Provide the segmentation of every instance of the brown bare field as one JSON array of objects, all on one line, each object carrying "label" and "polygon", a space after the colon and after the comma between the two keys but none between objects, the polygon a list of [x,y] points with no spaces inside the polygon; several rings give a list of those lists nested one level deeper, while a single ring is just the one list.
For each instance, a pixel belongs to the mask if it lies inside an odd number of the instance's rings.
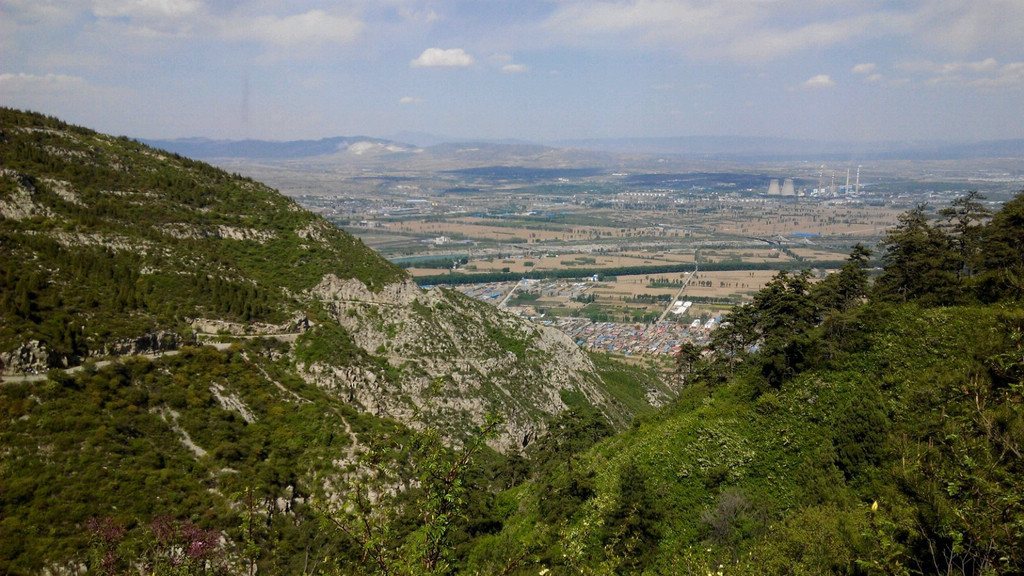
[{"label": "brown bare field", "polygon": [[824,236],[840,236],[877,235],[896,224],[898,215],[902,210],[892,208],[858,205],[808,204],[795,203],[791,205],[779,204],[768,201],[760,201],[742,205],[737,209],[709,218],[707,223],[716,233],[733,234],[745,236],[785,236],[796,233],[809,233]]},{"label": "brown bare field", "polygon": [[[684,300],[692,296],[700,297],[727,298],[738,294],[746,296],[759,290],[778,272],[767,270],[756,270],[752,271],[722,271],[698,272],[689,283],[679,299]],[[657,287],[651,285],[651,281],[679,282],[685,280],[689,273],[660,274],[621,276],[612,281],[603,281],[596,284],[591,292],[614,299],[621,297],[631,298],[641,295],[655,296],[660,295],[670,295],[674,297],[679,291],[679,286]]]},{"label": "brown bare field", "polygon": [[593,233],[578,234],[570,231],[543,230],[516,228],[503,226],[487,225],[475,219],[452,219],[442,222],[424,222],[406,221],[386,224],[390,229],[399,233],[433,236],[448,236],[452,238],[463,238],[481,240],[512,241],[526,243],[557,240],[568,241],[577,241],[586,240],[596,237]]},{"label": "brown bare field", "polygon": [[[685,301],[695,298],[720,298],[729,300],[730,304],[695,302],[686,315],[692,318],[717,317],[729,311],[732,305],[750,301],[753,295],[776,275],[776,271],[714,271],[712,272],[698,272],[677,299]],[[655,288],[650,286],[650,279],[670,281],[680,281],[679,274],[666,274],[662,275],[624,276],[612,282],[598,284],[593,290],[600,300],[604,297],[614,302],[623,298],[630,299],[638,295],[669,295],[676,299],[678,287]],[[647,311],[662,311],[672,302],[665,302],[655,305],[649,305],[645,307]],[[670,315],[669,319],[677,318]]]},{"label": "brown bare field", "polygon": [[767,262],[787,262],[791,260],[789,256],[776,249],[755,250],[747,248],[743,249],[722,249],[702,249],[700,252],[701,261],[708,262],[720,262],[731,261],[754,262],[760,263]]},{"label": "brown bare field", "polygon": [[634,226],[616,227],[549,224],[517,227],[494,224],[494,220],[470,217],[461,217],[437,221],[422,222],[418,221],[384,222],[377,224],[395,233],[434,237],[447,236],[452,238],[499,241],[513,241],[529,244],[549,242],[584,242],[602,239],[657,237],[682,237],[686,235],[678,230],[666,230],[660,227],[646,226]]},{"label": "brown bare field", "polygon": [[[728,271],[698,272],[685,291],[682,297],[683,301],[688,296],[726,298],[734,294],[748,295],[757,292],[778,273],[770,270],[745,270],[743,271]],[[710,285],[702,285],[702,283],[710,283]]]},{"label": "brown bare field", "polygon": [[[556,242],[583,242],[601,240],[636,238],[664,239],[704,235],[683,229],[699,229],[714,233],[765,238],[803,233],[823,236],[855,236],[875,237],[896,224],[900,210],[888,207],[802,203],[780,204],[770,201],[761,200],[739,204],[719,213],[675,214],[671,229],[654,226],[593,226],[539,223],[535,226],[514,227],[495,224],[494,220],[476,217],[455,217],[440,221],[376,222],[377,232],[431,238],[445,236],[456,240],[465,239],[532,245],[537,249],[553,250],[539,245]],[[643,213],[637,213],[638,221],[651,221],[651,217],[639,218]]]},{"label": "brown bare field", "polygon": [[[597,295],[598,302],[627,304],[631,307],[660,312],[673,302],[679,292],[679,286],[656,287],[651,285],[651,281],[679,282],[684,280],[690,273],[673,273],[645,275],[621,276],[612,281],[603,281],[595,284],[588,292]],[[712,272],[698,272],[677,299],[685,301],[694,297],[730,299],[735,305],[748,300],[770,280],[774,277],[777,272],[771,271],[716,271]],[[673,299],[666,302],[646,304],[628,302],[639,296],[659,296],[668,296]],[[694,309],[704,309],[712,311],[727,311],[730,305],[694,303]]]},{"label": "brown bare field", "polygon": [[[743,248],[707,247],[698,249],[702,262],[784,263],[795,255],[809,262],[843,260],[847,255],[818,248],[814,244],[794,242],[790,235],[798,233],[855,238],[862,235],[872,245],[879,234],[895,224],[899,211],[888,207],[802,202],[783,203],[767,199],[727,204],[725,208],[709,212],[698,206],[675,213],[659,214],[637,210],[615,215],[602,211],[599,216],[613,222],[617,215],[620,226],[584,226],[540,223],[537,227],[521,228],[494,225],[494,220],[472,217],[459,217],[440,222],[394,222],[386,224],[389,233],[423,237],[447,236],[453,240],[470,239],[505,243],[514,255],[501,258],[479,255],[470,257],[464,273],[507,271],[515,275],[534,271],[611,268],[693,263],[693,252],[617,251],[615,246],[664,240],[684,236],[723,238],[725,247],[739,236],[772,240],[786,238],[787,249],[749,240]],[[597,300],[586,309],[607,311],[627,317],[663,312],[675,299],[695,302],[684,317],[669,316],[670,320],[719,317],[734,305],[746,302],[778,273],[772,270],[741,270],[737,271],[699,271],[681,294],[677,283],[688,278],[688,272],[626,276],[593,284],[584,294],[597,296]],[[549,290],[533,303],[540,308],[575,313],[585,305],[570,301],[570,294]],[[454,244],[434,248],[439,255],[472,253],[469,246]],[[447,273],[444,269],[410,269],[415,276]],[[651,280],[669,284],[661,287],[651,286]],[[560,242],[574,243],[573,247],[552,245]],[[665,227],[649,225],[654,222],[668,222]],[[699,302],[703,299],[718,299],[715,303]],[[479,249],[493,254],[495,247]]]}]

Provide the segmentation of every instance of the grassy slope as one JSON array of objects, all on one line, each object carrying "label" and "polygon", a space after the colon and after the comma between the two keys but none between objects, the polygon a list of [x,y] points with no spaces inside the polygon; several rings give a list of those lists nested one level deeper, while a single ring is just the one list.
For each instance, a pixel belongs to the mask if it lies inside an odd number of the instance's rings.
[{"label": "grassy slope", "polygon": [[906,568],[934,573],[929,545],[957,561],[979,566],[982,556],[1006,567],[1021,564],[1008,552],[1024,543],[1024,464],[1018,451],[1024,428],[1024,396],[1020,385],[992,381],[992,367],[999,357],[1020,363],[1020,344],[1011,342],[998,308],[862,309],[865,329],[849,347],[863,349],[835,358],[829,365],[800,375],[755,398],[749,374],[714,390],[698,384],[685,391],[672,410],[594,448],[583,460],[593,475],[594,493],[566,523],[546,527],[536,511],[537,499],[559,496],[516,489],[523,511],[509,518],[507,531],[525,541],[540,541],[539,563],[556,573],[624,571],[623,556],[639,556],[639,548],[622,550],[623,524],[615,524],[615,512],[622,499],[622,480],[630,466],[637,467],[662,519],[657,521],[658,547],[647,569],[653,573],[705,573],[725,564],[727,573],[897,573]]}]

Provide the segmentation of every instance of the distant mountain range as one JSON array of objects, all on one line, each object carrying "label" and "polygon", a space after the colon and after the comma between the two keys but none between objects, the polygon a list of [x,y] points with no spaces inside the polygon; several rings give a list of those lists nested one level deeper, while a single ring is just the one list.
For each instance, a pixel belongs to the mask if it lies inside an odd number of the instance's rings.
[{"label": "distant mountain range", "polygon": [[676,155],[723,160],[769,161],[776,160],[947,160],[979,158],[999,158],[1024,156],[1024,139],[999,140],[976,142],[920,141],[878,142],[858,142],[728,136],[695,136],[691,137],[598,139],[558,141],[555,145],[619,153]]},{"label": "distant mountain range", "polygon": [[200,138],[165,140],[142,140],[146,144],[197,159],[234,158],[260,160],[291,160],[321,158],[338,155],[383,157],[406,156],[411,153],[446,156],[458,151],[486,149],[493,155],[507,153],[517,156],[527,153],[536,154],[558,149],[571,149],[615,154],[679,156],[683,158],[750,162],[796,160],[822,161],[827,160],[949,160],[1024,157],[1024,138],[973,142],[923,141],[889,142],[856,142],[729,136],[708,136],[562,140],[539,144],[513,140],[462,141],[419,133],[402,133],[396,140],[359,136],[344,136],[312,140],[280,141],[254,140],[215,140]]},{"label": "distant mountain range", "polygon": [[169,140],[142,140],[145,144],[195,159],[224,158],[273,159],[281,160],[298,159],[332,155],[342,152],[361,154],[372,151],[394,153],[413,151],[415,146],[374,138],[354,136],[350,137],[335,137],[316,140],[276,141],[256,140],[215,140],[204,138],[192,138]]}]

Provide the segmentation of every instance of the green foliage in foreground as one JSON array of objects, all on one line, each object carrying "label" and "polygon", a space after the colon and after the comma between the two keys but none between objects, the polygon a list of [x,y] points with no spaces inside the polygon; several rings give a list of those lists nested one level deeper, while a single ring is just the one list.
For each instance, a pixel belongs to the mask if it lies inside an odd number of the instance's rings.
[{"label": "green foliage in foreground", "polygon": [[[807,273],[780,273],[747,305],[733,309],[705,352],[690,350],[677,363],[687,385],[670,408],[555,468],[543,467],[536,480],[517,489],[519,513],[505,521],[505,534],[532,543],[533,564],[515,573],[596,574],[1018,574],[1024,571],[1024,349],[1024,312],[1020,307],[1020,257],[1011,249],[1024,234],[1023,193],[983,225],[970,219],[972,197],[954,205],[949,231],[922,219],[920,211],[911,211],[887,239],[883,273],[873,290],[867,284],[868,251],[859,246],[836,274],[813,286]],[[930,260],[936,282],[919,282]]]},{"label": "green foliage in foreground", "polygon": [[189,348],[157,360],[131,360],[97,369],[89,364],[78,374],[53,373],[48,382],[0,385],[0,522],[0,572],[7,574],[37,574],[45,567],[86,560],[84,552],[96,543],[90,522],[120,526],[126,534],[117,542],[125,553],[145,547],[152,522],[186,523],[227,537],[226,555],[236,560],[246,556],[243,549],[247,530],[240,509],[253,506],[258,514],[259,564],[273,573],[301,572],[301,549],[315,550],[320,563],[326,557],[345,556],[346,540],[320,540],[318,516],[304,503],[320,494],[320,484],[312,479],[339,472],[334,462],[368,439],[388,435],[400,438],[404,429],[395,423],[359,413],[291,375],[289,367],[268,359],[280,352],[278,342],[252,341],[246,348],[220,352],[210,348]]},{"label": "green foliage in foreground", "polygon": [[516,489],[520,512],[505,521],[507,537],[534,543],[535,563],[515,574],[623,573],[676,574],[716,572],[720,564],[726,574],[1016,574],[1024,567],[1024,420],[1024,313],[1000,307],[922,308],[915,306],[868,305],[848,314],[844,321],[859,328],[840,343],[816,327],[814,333],[830,351],[814,366],[767,387],[757,358],[735,368],[735,376],[723,385],[709,375],[708,359],[696,368],[679,400],[665,412],[554,467],[549,462],[534,482]]}]

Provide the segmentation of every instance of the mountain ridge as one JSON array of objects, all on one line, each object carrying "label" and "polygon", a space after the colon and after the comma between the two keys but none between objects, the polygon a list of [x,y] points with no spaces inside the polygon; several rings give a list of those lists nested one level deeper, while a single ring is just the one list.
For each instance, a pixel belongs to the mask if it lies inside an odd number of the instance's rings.
[{"label": "mountain ridge", "polygon": [[[541,429],[546,418],[567,407],[558,390],[600,404],[617,423],[628,423],[630,413],[603,391],[595,368],[566,337],[442,289],[424,293],[398,268],[371,251],[358,240],[263,185],[175,155],[39,117],[4,110],[5,155],[0,156],[5,175],[0,193],[0,238],[11,257],[5,261],[0,355],[8,372],[68,367],[126,348],[154,352],[211,339],[283,335],[313,349],[321,348],[314,335],[322,332],[348,352],[308,356],[297,346],[291,350],[296,362],[319,371],[301,373],[331,389],[345,389],[348,398],[363,409],[411,423],[414,418],[452,417],[452,438],[482,422],[486,413],[501,413],[505,421],[494,446],[503,449],[529,441]],[[151,349],[132,348],[130,342],[155,343]],[[442,403],[430,403],[433,396],[446,398]]]},{"label": "mountain ridge", "polygon": [[352,151],[352,147],[362,145],[373,148],[376,154],[385,157],[414,153],[444,155],[462,149],[486,147],[495,154],[506,154],[513,158],[526,152],[537,155],[547,151],[568,151],[649,156],[660,155],[727,161],[857,160],[862,161],[905,160],[956,160],[1017,157],[1024,155],[1024,138],[970,142],[940,141],[853,141],[760,137],[725,136],[639,137],[553,140],[536,142],[504,139],[469,139],[410,134],[418,144],[410,144],[400,140],[360,136],[341,136],[312,140],[279,141],[261,140],[214,140],[203,138],[189,138],[170,140],[147,139],[143,142],[188,156],[204,159],[297,160],[321,158]]},{"label": "mountain ridge", "polygon": [[[259,513],[268,546],[280,546],[278,554],[262,559],[264,570],[301,573],[302,549],[318,539],[322,510],[342,514],[353,484],[373,472],[365,457],[371,452],[408,477],[388,488],[402,494],[415,487],[414,470],[424,458],[444,458],[487,426],[486,451],[495,463],[515,458],[542,433],[555,415],[570,408],[596,410],[622,429],[646,409],[652,391],[664,401],[674,394],[669,384],[622,380],[606,384],[607,361],[600,368],[568,337],[447,289],[420,290],[408,275],[341,230],[264,185],[182,156],[36,114],[0,109],[0,377],[35,372],[34,378],[0,381],[0,572],[11,574],[66,573],[92,566],[89,525],[116,523],[145,538],[160,537],[145,527],[165,522],[209,531],[232,564],[248,558],[237,514],[244,501]],[[352,542],[343,538],[317,549],[342,564],[355,562]],[[426,453],[410,454],[402,448],[432,437]]]}]

